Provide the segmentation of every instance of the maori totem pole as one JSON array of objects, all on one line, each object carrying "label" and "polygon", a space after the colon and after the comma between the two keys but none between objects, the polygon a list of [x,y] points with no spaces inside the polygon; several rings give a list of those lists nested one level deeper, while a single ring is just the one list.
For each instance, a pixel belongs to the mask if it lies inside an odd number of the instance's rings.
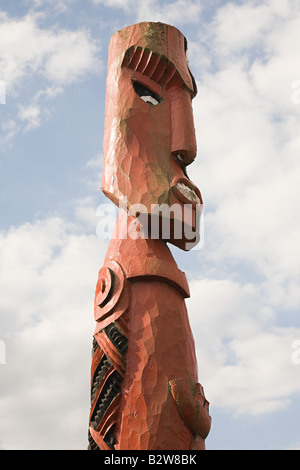
[{"label": "maori totem pole", "polygon": [[96,324],[91,372],[91,407],[89,423],[89,450],[192,450],[205,449],[205,441],[210,429],[209,404],[198,381],[195,347],[184,299],[190,296],[185,274],[179,270],[166,242],[187,251],[199,241],[199,224],[202,202],[201,193],[187,175],[186,167],[192,163],[196,155],[196,142],[191,101],[197,92],[195,81],[188,67],[186,38],[175,28],[166,24],[144,22],[125,28],[113,35],[109,48],[104,141],[104,162],[102,189],[105,195],[120,208],[118,221],[97,281],[94,310]]}]

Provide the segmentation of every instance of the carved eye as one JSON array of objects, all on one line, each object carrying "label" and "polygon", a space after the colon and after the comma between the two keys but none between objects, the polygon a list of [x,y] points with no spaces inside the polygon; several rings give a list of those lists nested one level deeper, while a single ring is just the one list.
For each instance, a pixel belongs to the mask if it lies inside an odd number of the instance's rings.
[{"label": "carved eye", "polygon": [[140,97],[142,100],[152,105],[156,105],[160,103],[161,102],[161,98],[154,92],[145,86],[140,83],[135,81],[134,83],[133,81],[133,86],[135,91]]}]

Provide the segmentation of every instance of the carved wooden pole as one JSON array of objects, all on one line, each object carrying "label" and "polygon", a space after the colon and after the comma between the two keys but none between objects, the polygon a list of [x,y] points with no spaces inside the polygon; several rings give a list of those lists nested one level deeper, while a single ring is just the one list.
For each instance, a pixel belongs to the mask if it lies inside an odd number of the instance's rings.
[{"label": "carved wooden pole", "polygon": [[140,23],[120,30],[112,37],[109,48],[104,143],[104,163],[102,190],[120,209],[120,215],[103,266],[99,272],[95,298],[95,329],[91,377],[91,408],[89,424],[89,450],[189,450],[204,449],[211,422],[202,386],[198,382],[197,365],[194,342],[185,305],[189,290],[185,275],[179,270],[166,242],[187,250],[199,241],[199,221],[202,203],[201,193],[188,177],[186,168],[196,158],[196,143],[191,100],[196,94],[196,85],[188,66],[186,39],[175,27],[160,23]]}]

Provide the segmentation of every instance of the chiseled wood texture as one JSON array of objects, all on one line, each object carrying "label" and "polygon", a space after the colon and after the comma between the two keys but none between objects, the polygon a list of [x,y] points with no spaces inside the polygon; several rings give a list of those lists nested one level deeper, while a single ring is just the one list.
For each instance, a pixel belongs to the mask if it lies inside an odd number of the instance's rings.
[{"label": "chiseled wood texture", "polygon": [[192,431],[186,425],[180,414],[169,383],[179,377],[194,384],[197,382],[197,368],[194,343],[183,298],[179,291],[165,282],[146,280],[137,280],[131,284],[131,300],[129,312],[129,345],[127,355],[127,372],[123,385],[123,391],[120,407],[121,419],[117,429],[118,444],[116,448],[125,449],[154,449],[158,450],[179,449],[195,449],[204,447],[203,438],[193,436]]},{"label": "chiseled wood texture", "polygon": [[[190,295],[185,274],[179,269],[167,245],[168,241],[183,249],[187,249],[187,238],[176,239],[172,230],[169,239],[150,239],[143,223],[151,212],[151,204],[179,204],[181,208],[190,203],[190,218],[180,222],[197,229],[198,206],[202,204],[201,192],[187,176],[186,168],[196,157],[196,144],[191,101],[196,92],[196,87],[187,63],[185,38],[176,28],[160,23],[140,23],[124,29],[115,34],[110,42],[107,85],[102,188],[105,195],[122,209],[102,267],[99,272],[95,295],[94,314],[96,325],[94,334],[91,373],[91,407],[89,421],[89,450],[192,450],[205,449],[205,441],[210,429],[209,404],[199,383],[194,341],[184,300]],[[146,102],[136,92],[135,81],[144,86],[157,98],[157,106]],[[139,215],[131,211],[136,204],[143,205],[144,213]],[[136,231],[136,237],[132,237],[132,232]]]}]

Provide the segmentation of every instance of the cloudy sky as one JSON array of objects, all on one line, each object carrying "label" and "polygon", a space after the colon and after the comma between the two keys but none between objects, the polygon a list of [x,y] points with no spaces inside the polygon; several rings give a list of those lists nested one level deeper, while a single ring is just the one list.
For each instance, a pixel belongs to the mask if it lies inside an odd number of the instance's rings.
[{"label": "cloudy sky", "polygon": [[187,273],[192,295],[187,303],[197,349],[200,381],[211,404],[212,430],[207,440],[207,449],[300,449],[299,413],[300,385],[300,274],[299,255],[300,223],[298,202],[300,198],[300,6],[298,0],[172,0],[20,0],[16,2],[2,0],[0,8],[0,208],[1,212],[0,245],[0,449],[85,449],[87,445],[91,337],[94,329],[93,300],[98,270],[102,264],[109,240],[97,237],[97,225],[102,221],[98,206],[107,202],[100,191],[107,48],[110,37],[116,30],[139,21],[162,21],[178,27],[188,39],[190,65],[200,91],[193,102],[199,155],[190,170],[191,177],[201,189],[205,206],[205,238],[203,248],[186,253],[172,247],[178,266]]}]

